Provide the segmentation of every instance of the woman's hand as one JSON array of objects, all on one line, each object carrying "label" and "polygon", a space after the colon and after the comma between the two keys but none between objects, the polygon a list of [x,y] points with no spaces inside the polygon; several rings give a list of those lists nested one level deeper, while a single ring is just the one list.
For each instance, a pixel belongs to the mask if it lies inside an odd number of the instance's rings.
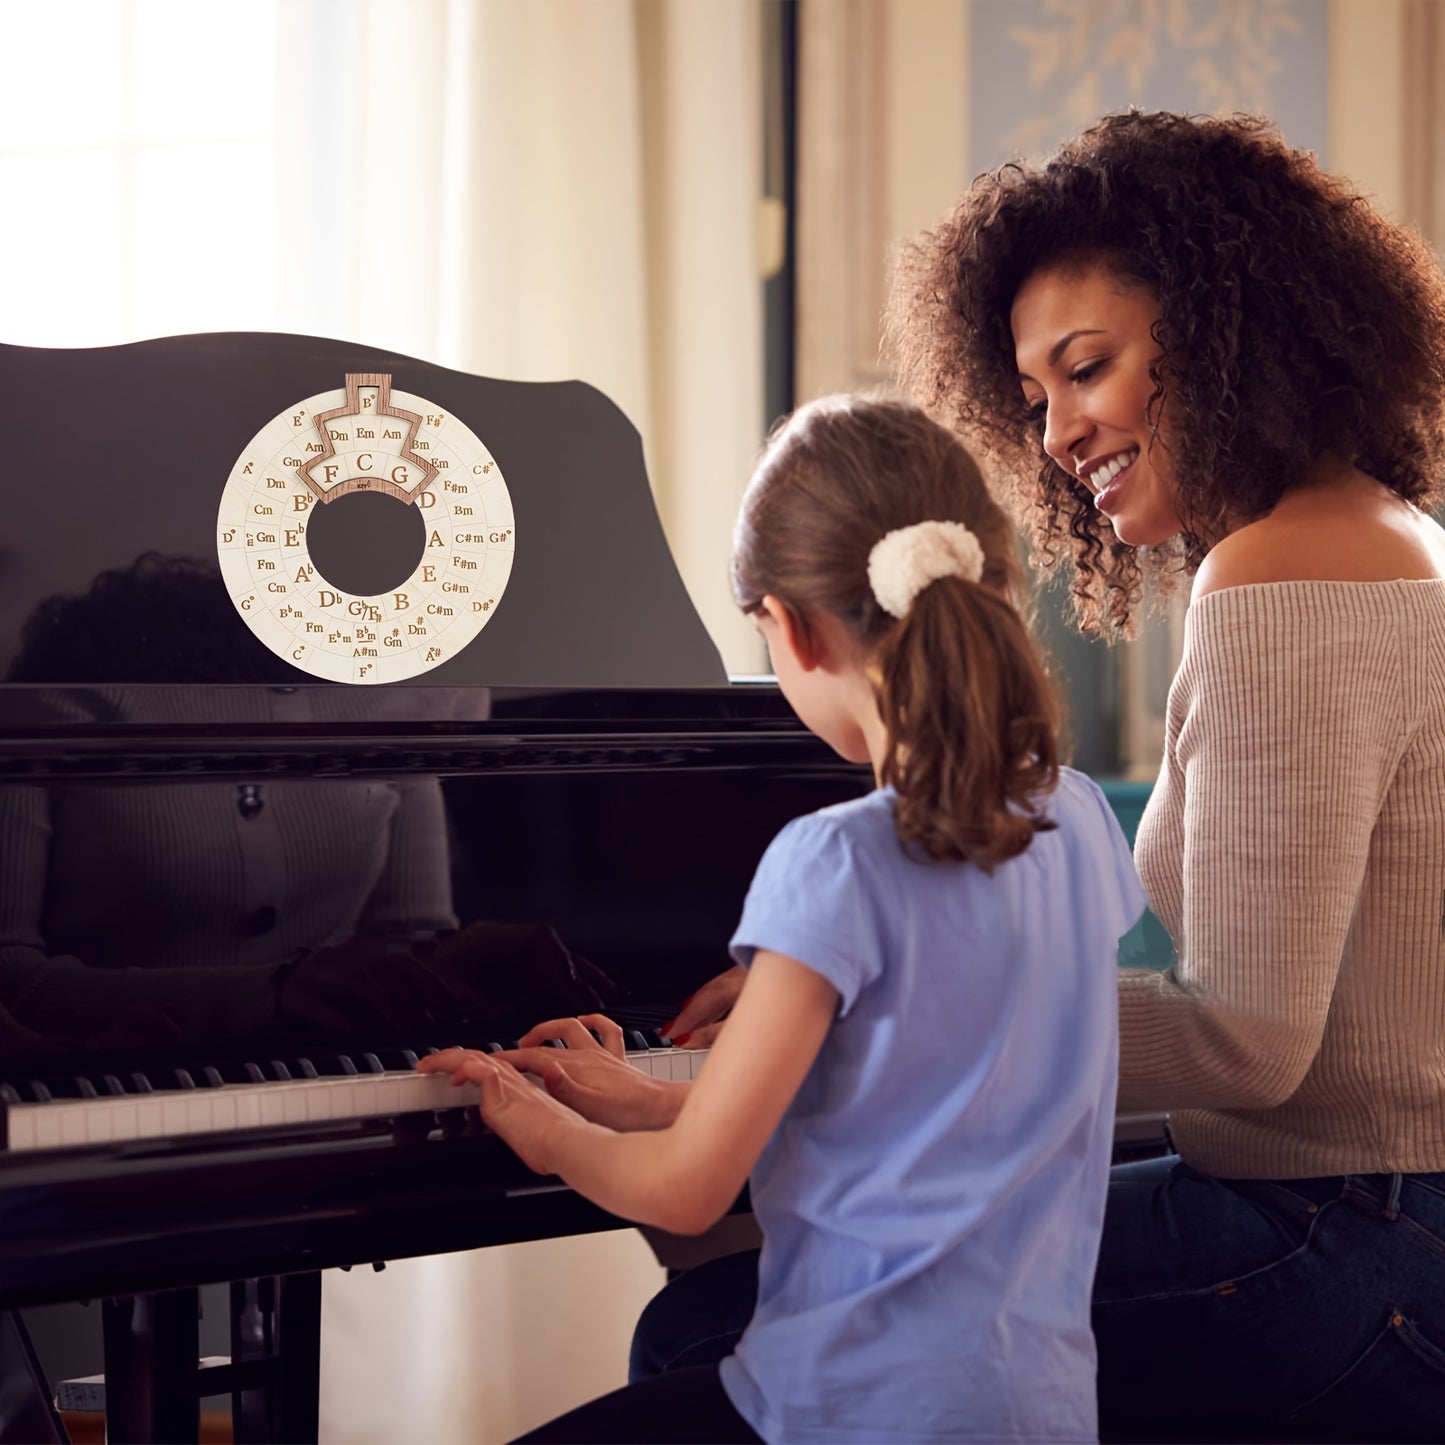
[{"label": "woman's hand", "polygon": [[416,1066],[421,1073],[449,1073],[454,1084],[475,1083],[480,1093],[479,1111],[484,1122],[513,1149],[527,1166],[540,1175],[557,1173],[559,1147],[566,1132],[587,1126],[576,1113],[553,1098],[499,1056],[454,1047],[423,1058]]},{"label": "woman's hand", "polygon": [[685,1001],[677,1017],[660,1031],[678,1047],[705,1048],[711,1045],[736,1002],[747,976],[747,969],[740,965],[736,965],[703,985]]}]

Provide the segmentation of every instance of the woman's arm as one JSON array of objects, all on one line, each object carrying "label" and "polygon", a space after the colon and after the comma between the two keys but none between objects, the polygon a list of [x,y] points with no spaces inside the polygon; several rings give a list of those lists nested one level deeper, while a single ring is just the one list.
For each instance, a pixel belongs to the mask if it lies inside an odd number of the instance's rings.
[{"label": "woman's arm", "polygon": [[482,1054],[452,1049],[423,1060],[419,1067],[428,1072],[449,1072],[457,1082],[469,1080],[479,1085],[483,1120],[536,1171],[556,1174],[589,1199],[617,1215],[679,1234],[697,1234],[712,1225],[731,1205],[816,1058],[835,1013],[839,995],[832,985],[799,961],[759,949],[727,1030],[718,1039],[700,1076],[692,1084],[673,1123],[654,1131],[623,1133],[587,1121],[504,1062]]},{"label": "woman's arm", "polygon": [[[1120,1105],[1126,1108],[1271,1108],[1294,1095],[1318,1054],[1367,867],[1380,800],[1403,743],[1399,659],[1373,637],[1355,633],[1332,601],[1251,588],[1224,592],[1193,603],[1185,658],[1171,698],[1163,807],[1149,822],[1149,851],[1140,850],[1141,868],[1157,910],[1175,933],[1179,962],[1166,974],[1131,971],[1121,975]],[[1155,863],[1155,854],[1167,855],[1168,871]]]}]

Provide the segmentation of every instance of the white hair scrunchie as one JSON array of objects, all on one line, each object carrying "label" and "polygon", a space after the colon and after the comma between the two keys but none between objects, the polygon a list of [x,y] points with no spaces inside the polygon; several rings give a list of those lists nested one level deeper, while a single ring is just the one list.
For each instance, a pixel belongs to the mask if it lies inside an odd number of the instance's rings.
[{"label": "white hair scrunchie", "polygon": [[976,535],[961,523],[949,521],[927,521],[890,531],[871,550],[868,563],[869,582],[877,602],[891,617],[904,618],[919,593],[937,579],[953,575],[977,583],[984,572],[984,551]]}]

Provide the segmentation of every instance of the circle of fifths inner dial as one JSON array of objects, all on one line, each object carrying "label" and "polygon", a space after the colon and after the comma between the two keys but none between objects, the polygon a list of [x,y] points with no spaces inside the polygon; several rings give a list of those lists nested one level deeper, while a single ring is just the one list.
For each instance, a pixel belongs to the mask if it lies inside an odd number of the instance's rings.
[{"label": "circle of fifths inner dial", "polygon": [[334,681],[366,684],[403,680],[439,666],[461,651],[493,616],[510,574],[516,535],[510,496],[496,460],[469,427],[425,398],[392,389],[390,374],[348,373],[345,388],[300,400],[263,427],[238,459],[223,491],[218,517],[218,557],[230,596],[244,622],[272,651],[305,672]]}]

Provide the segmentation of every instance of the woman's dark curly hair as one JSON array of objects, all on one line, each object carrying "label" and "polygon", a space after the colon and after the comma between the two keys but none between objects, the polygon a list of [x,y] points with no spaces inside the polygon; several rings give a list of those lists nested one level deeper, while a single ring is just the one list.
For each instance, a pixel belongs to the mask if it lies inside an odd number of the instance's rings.
[{"label": "woman's dark curly hair", "polygon": [[[1167,586],[1231,529],[1266,514],[1322,453],[1336,453],[1415,504],[1434,500],[1445,450],[1445,280],[1423,240],[1379,215],[1345,180],[1321,171],[1311,154],[1287,147],[1269,122],[1257,117],[1210,118],[1133,112],[1107,116],[1039,167],[1011,164],[979,176],[949,216],[899,252],[886,328],[901,379],[923,405],[941,414],[991,463],[996,489],[1033,540],[1036,560],[1048,569],[1072,554],[1074,603],[1084,631],[1128,631],[1147,581]],[[1169,454],[1183,530],[1177,542],[1139,551],[1119,541],[1084,485],[1045,456],[1038,421],[1029,419],[1015,363],[1010,311],[1021,284],[1041,266],[1086,265],[1101,259],[1122,282],[1147,285],[1160,306],[1149,420]]]}]

